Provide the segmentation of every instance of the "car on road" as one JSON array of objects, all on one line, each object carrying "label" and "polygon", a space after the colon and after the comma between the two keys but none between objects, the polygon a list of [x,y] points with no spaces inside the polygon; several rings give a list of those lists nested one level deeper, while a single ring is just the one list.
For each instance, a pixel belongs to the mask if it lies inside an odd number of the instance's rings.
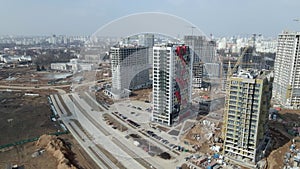
[{"label": "car on road", "polygon": [[168,144],[170,142],[168,140],[164,139],[160,140],[165,144]]},{"label": "car on road", "polygon": [[127,117],[121,114],[120,113],[120,117],[125,120],[127,119]]},{"label": "car on road", "polygon": [[149,130],[145,131],[148,133],[146,134],[153,135],[154,133],[154,132]]},{"label": "car on road", "polygon": [[170,144],[169,147],[173,149],[177,148],[178,147],[174,144]]},{"label": "car on road", "polygon": [[159,137],[154,133],[153,132],[152,137],[153,137],[157,139]]}]

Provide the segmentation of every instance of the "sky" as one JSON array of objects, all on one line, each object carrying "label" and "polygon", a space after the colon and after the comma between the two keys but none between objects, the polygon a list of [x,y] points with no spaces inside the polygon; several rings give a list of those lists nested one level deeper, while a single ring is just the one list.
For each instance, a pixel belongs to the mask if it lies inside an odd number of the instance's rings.
[{"label": "sky", "polygon": [[195,25],[207,35],[211,34],[217,37],[238,35],[245,36],[250,36],[254,33],[269,37],[275,37],[284,30],[300,31],[300,23],[292,20],[300,17],[300,0],[0,0],[0,35],[50,35],[54,34],[59,35],[90,35],[104,25],[112,21],[124,16],[136,13],[147,12],[162,12],[178,16],[187,20]]}]

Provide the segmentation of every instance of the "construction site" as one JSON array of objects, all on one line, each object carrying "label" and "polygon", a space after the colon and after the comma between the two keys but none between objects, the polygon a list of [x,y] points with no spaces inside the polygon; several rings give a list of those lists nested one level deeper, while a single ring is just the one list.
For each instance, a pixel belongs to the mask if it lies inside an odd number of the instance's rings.
[{"label": "construction site", "polygon": [[[38,72],[32,67],[23,67],[25,68],[5,69],[0,70],[3,75],[0,80],[1,88],[0,99],[1,127],[0,154],[0,168],[6,168],[16,165],[30,168],[99,168],[73,137],[63,126],[56,116],[53,106],[48,99],[48,95],[55,94],[62,103],[64,99],[58,94],[59,90],[66,93],[73,91],[79,95],[76,99],[69,93],[70,100],[87,100],[92,111],[108,111],[98,119],[103,119],[107,126],[124,134],[131,128],[137,129],[141,126],[136,120],[143,114],[147,115],[151,114],[152,89],[134,90],[129,98],[130,103],[115,102],[123,106],[122,110],[130,110],[126,118],[131,118],[130,122],[124,119],[124,113],[109,112],[115,103],[111,98],[105,96],[102,89],[106,85],[111,85],[107,69],[94,72],[84,72],[74,77],[68,74],[56,77],[61,72]],[[193,91],[193,103],[192,108],[197,115],[175,126],[169,127],[151,123],[141,124],[145,128],[137,134],[129,134],[124,137],[144,152],[151,156],[174,160],[180,153],[184,154],[186,163],[181,167],[190,166],[205,168],[238,167],[239,164],[231,163],[224,155],[224,134],[226,130],[222,130],[225,125],[228,132],[231,128],[229,121],[235,119],[230,115],[229,108],[224,106],[232,105],[231,101],[237,98],[232,97],[227,103],[225,99],[225,92],[220,90],[221,79],[217,85],[212,79],[210,88]],[[269,121],[263,124],[268,124],[268,130],[265,132],[269,139],[269,147],[265,152],[265,156],[259,164],[263,168],[274,168],[295,167],[299,166],[299,137],[300,115],[299,111],[281,109],[274,115],[264,110],[264,115],[269,116]],[[154,144],[152,140],[158,141],[170,150],[170,154]],[[87,94],[88,90],[101,106],[96,103]],[[73,122],[80,128],[85,131],[79,122],[74,120]],[[244,87],[248,91],[256,89],[249,85]],[[235,91],[237,83],[228,87]],[[236,64],[229,72],[229,76],[236,68]],[[176,144],[169,142],[176,140]],[[68,112],[68,117],[73,112]],[[100,149],[105,153],[105,148]],[[261,91],[265,94],[269,91]],[[82,84],[92,84],[90,86]]]}]

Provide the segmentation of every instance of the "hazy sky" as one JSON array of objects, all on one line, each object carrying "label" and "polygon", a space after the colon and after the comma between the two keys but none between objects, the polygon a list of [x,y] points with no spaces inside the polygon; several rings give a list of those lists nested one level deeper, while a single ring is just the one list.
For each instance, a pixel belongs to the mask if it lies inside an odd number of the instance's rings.
[{"label": "hazy sky", "polygon": [[245,36],[256,33],[274,37],[283,30],[293,30],[300,31],[300,23],[292,20],[296,18],[300,18],[300,0],[0,0],[0,35],[48,35],[55,34],[78,35],[91,35],[99,28],[109,22],[120,17],[139,12],[164,12],[184,18],[197,26],[206,34],[212,34],[216,36],[228,36],[240,34]]}]

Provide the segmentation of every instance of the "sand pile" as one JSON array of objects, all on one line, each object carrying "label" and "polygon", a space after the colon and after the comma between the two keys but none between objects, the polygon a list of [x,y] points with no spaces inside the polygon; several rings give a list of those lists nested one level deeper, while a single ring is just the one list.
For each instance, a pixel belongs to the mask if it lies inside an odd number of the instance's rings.
[{"label": "sand pile", "polygon": [[281,147],[275,150],[273,150],[267,158],[268,167],[267,167],[268,169],[277,168],[277,167],[279,168],[283,168],[283,161],[284,153],[288,151],[289,149],[289,145],[292,143],[290,142]]},{"label": "sand pile", "polygon": [[71,161],[73,153],[65,144],[64,142],[55,136],[46,135],[42,135],[37,142],[36,145],[41,148],[45,148],[47,152],[48,152],[54,156],[57,160],[58,162],[57,169],[76,169],[78,168],[74,166]]},{"label": "sand pile", "polygon": [[[285,166],[284,162],[285,162],[286,153],[291,153],[291,159],[292,158],[291,162],[292,160],[293,162],[293,156],[297,154],[292,152],[291,152],[290,147],[292,145],[292,141],[290,141],[288,142],[282,146],[272,151],[270,154],[267,158],[268,165],[268,169],[279,168],[284,168]],[[296,149],[298,149],[300,146],[300,142],[296,140],[300,140],[300,137],[296,137],[293,139],[297,141],[294,144],[296,145]]]}]

